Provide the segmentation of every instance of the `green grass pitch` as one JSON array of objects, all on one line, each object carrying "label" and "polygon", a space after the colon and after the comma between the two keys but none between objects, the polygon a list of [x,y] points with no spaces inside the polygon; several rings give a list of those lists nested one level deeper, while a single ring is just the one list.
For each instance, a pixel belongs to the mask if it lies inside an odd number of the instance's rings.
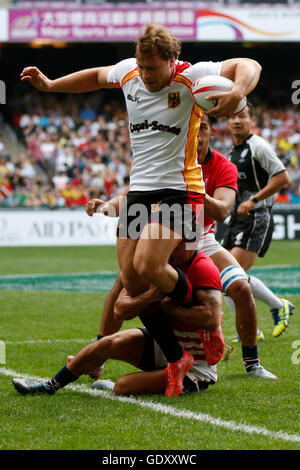
[{"label": "green grass pitch", "polygon": [[[64,365],[67,355],[74,354],[97,335],[102,307],[107,293],[98,291],[14,290],[0,289],[0,340],[4,341],[6,362],[0,365],[0,409],[1,423],[0,450],[90,450],[177,450],[300,449],[300,362],[300,294],[287,297],[298,307],[286,332],[278,338],[272,338],[273,323],[267,306],[257,301],[259,324],[265,335],[265,341],[259,344],[259,353],[262,364],[269,370],[279,376],[279,381],[270,381],[246,377],[242,366],[240,345],[231,343],[230,339],[235,336],[234,317],[224,304],[223,330],[226,341],[233,349],[229,359],[218,364],[219,383],[202,393],[186,395],[176,398],[155,395],[123,400],[116,398],[109,392],[90,393],[91,380],[87,377],[80,378],[72,388],[67,388],[52,396],[19,396],[11,384],[12,374],[19,373],[41,377],[51,377]],[[0,276],[17,275],[113,272],[118,270],[114,247],[46,247],[42,248],[0,248]],[[274,242],[266,257],[256,263],[256,267],[274,265],[273,274],[275,280],[280,265],[299,265],[300,241]],[[105,366],[104,378],[116,378],[135,369],[122,362],[108,361]],[[139,320],[133,320],[123,327],[139,326]]]}]

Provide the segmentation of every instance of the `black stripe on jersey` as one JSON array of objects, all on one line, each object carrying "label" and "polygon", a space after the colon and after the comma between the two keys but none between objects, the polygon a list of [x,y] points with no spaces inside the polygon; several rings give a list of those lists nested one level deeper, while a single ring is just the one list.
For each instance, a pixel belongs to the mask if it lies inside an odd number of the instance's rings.
[{"label": "black stripe on jersey", "polygon": [[223,187],[230,189],[231,189],[235,192],[236,192],[238,191],[234,188],[229,186],[223,185],[219,185],[221,186],[216,186],[215,189]]}]

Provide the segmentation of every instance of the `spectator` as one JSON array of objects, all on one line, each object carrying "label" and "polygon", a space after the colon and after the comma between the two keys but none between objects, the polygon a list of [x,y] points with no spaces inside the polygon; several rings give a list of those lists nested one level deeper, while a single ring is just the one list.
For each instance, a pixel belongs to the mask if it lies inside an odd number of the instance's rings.
[{"label": "spectator", "polygon": [[289,203],[290,201],[290,196],[288,192],[287,188],[282,188],[279,192],[275,197],[274,202],[277,203]]},{"label": "spectator", "polygon": [[83,186],[76,187],[71,184],[71,182],[67,182],[66,186],[61,192],[62,197],[66,200],[65,201],[66,207],[72,207],[85,205],[88,201],[88,198],[83,187]]},{"label": "spectator", "polygon": [[84,152],[85,158],[86,158],[91,161],[94,161],[102,152],[99,148],[96,137],[92,137],[86,144],[86,149],[85,147]]},{"label": "spectator", "polygon": [[9,178],[5,176],[1,178],[1,174],[0,176],[0,204],[1,204],[5,206],[9,206],[12,200],[13,194],[13,187]]},{"label": "spectator", "polygon": [[55,190],[59,193],[66,188],[67,184],[69,181],[69,177],[68,177],[66,172],[65,171],[61,171],[53,177],[52,180],[55,186]]},{"label": "spectator", "polygon": [[299,142],[294,145],[294,146],[293,150],[290,155],[289,161],[288,170],[293,181],[296,182],[300,181],[300,142]]},{"label": "spectator", "polygon": [[18,156],[18,159],[16,165],[16,173],[22,178],[26,178],[33,179],[36,175],[36,171],[27,156],[25,152],[20,152]]},{"label": "spectator", "polygon": [[13,197],[12,206],[10,207],[25,207],[26,202],[29,196],[29,193],[25,185],[21,185],[23,186],[18,187]]},{"label": "spectator", "polygon": [[293,147],[293,145],[288,139],[289,134],[288,130],[282,130],[278,133],[277,144],[278,148],[283,150],[286,153],[290,151]]},{"label": "spectator", "polygon": [[42,207],[47,207],[45,208],[53,209],[66,206],[65,205],[65,201],[63,197],[56,192],[55,187],[53,183],[50,184],[44,188],[44,191],[42,197]]},{"label": "spectator", "polygon": [[79,114],[81,119],[86,120],[93,121],[96,117],[96,112],[91,106],[89,102],[90,101],[86,101],[82,110],[81,110]]},{"label": "spectator", "polygon": [[28,196],[24,201],[24,206],[33,208],[40,207],[42,204],[42,195],[38,184],[34,184]]},{"label": "spectator", "polygon": [[105,165],[103,162],[102,158],[100,155],[96,155],[93,161],[93,162],[90,163],[90,167],[93,175],[99,174],[99,172],[104,173],[105,171],[106,166]]},{"label": "spectator", "polygon": [[6,156],[3,155],[2,157],[0,154],[0,183],[1,183],[11,174],[11,170],[8,164],[7,165],[7,160]]},{"label": "spectator", "polygon": [[104,176],[104,181],[105,195],[106,199],[110,199],[112,196],[115,188],[114,184],[115,184],[117,179],[116,176],[117,173],[116,170],[110,170],[109,167],[106,167],[106,170]]},{"label": "spectator", "polygon": [[292,190],[290,194],[290,203],[300,204],[300,185],[296,185]]},{"label": "spectator", "polygon": [[73,167],[74,169],[74,155],[73,148],[72,144],[68,143],[64,147],[59,149],[57,159],[56,157],[55,169],[57,173],[66,172],[68,177],[72,178],[74,174]]},{"label": "spectator", "polygon": [[99,133],[100,135],[100,131],[103,131],[107,129],[107,124],[103,115],[99,115],[96,120],[94,120],[91,124],[91,132],[94,137],[96,137]]},{"label": "spectator", "polygon": [[0,135],[0,155],[4,153],[5,149],[5,147],[4,140],[2,135]]},{"label": "spectator", "polygon": [[97,191],[103,193],[105,192],[104,185],[104,179],[103,174],[101,171],[96,174],[90,179],[88,184],[91,192]]}]

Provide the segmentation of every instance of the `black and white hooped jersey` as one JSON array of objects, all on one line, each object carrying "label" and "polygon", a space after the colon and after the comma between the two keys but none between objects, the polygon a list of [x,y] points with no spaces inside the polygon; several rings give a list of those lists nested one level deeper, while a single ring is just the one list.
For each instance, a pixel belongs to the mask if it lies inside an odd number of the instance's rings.
[{"label": "black and white hooped jersey", "polygon": [[[267,185],[271,177],[285,170],[284,164],[280,161],[271,145],[258,135],[250,134],[248,138],[240,145],[232,147],[228,155],[229,160],[236,165],[238,172],[238,189],[235,207],[236,208],[243,202],[249,199],[250,196],[255,194]],[[274,200],[274,195],[256,203],[255,209],[271,207]]]},{"label": "black and white hooped jersey", "polygon": [[204,186],[201,168],[197,161],[197,138],[202,112],[193,102],[190,90],[192,83],[203,75],[220,75],[223,62],[200,62],[193,65],[187,62],[176,61],[170,81],[164,88],[156,92],[150,92],[145,86],[139,75],[135,57],[118,62],[108,73],[108,82],[122,88],[124,95],[129,118],[129,131],[133,156],[130,180],[130,191],[146,191],[166,188],[191,191],[204,194]]}]

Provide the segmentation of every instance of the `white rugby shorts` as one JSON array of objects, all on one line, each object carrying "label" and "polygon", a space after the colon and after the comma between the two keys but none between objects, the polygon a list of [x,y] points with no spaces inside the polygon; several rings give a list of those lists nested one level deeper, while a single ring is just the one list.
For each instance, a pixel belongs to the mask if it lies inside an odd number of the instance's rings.
[{"label": "white rugby shorts", "polygon": [[198,250],[199,250],[204,252],[210,257],[217,253],[217,252],[224,251],[228,251],[223,247],[221,246],[219,242],[215,239],[215,234],[213,233],[209,233],[203,237],[200,241],[198,245]]}]

